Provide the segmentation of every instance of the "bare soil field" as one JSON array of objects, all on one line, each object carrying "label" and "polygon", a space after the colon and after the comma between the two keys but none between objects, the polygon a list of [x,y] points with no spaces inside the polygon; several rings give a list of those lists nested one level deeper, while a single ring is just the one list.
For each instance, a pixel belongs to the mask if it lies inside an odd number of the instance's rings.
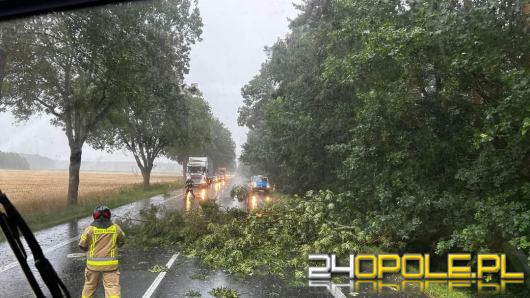
[{"label": "bare soil field", "polygon": [[[57,208],[61,209],[65,207],[68,182],[68,171],[46,171],[24,170],[0,170],[0,188],[2,192],[6,193],[15,206],[23,213],[43,212]],[[81,172],[80,176],[79,199],[80,203],[102,199],[106,195],[113,192],[142,183],[142,176],[138,174],[128,173],[86,172]],[[151,178],[151,184],[162,183],[174,183],[178,181],[180,177],[176,176],[158,175],[154,172]]]}]

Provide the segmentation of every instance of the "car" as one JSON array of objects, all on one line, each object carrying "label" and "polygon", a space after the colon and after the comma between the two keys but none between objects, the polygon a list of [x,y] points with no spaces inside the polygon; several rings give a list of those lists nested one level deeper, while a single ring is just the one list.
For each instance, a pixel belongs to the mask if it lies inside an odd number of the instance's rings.
[{"label": "car", "polygon": [[270,185],[268,177],[261,175],[255,175],[257,176],[252,176],[249,185],[249,190],[252,192],[269,192],[271,189],[271,185]]}]

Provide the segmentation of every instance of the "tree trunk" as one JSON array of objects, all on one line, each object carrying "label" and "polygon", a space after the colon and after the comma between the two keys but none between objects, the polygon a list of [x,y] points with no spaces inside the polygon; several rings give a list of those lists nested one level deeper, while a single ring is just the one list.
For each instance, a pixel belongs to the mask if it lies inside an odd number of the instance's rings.
[{"label": "tree trunk", "polygon": [[182,163],[182,170],[184,182],[186,180],[187,172],[187,160],[185,159]]},{"label": "tree trunk", "polygon": [[146,165],[142,167],[141,166],[141,170],[143,178],[143,183],[144,187],[148,187],[150,184],[150,180],[151,174],[153,167],[154,157],[153,160],[149,159],[146,160]]},{"label": "tree trunk", "polygon": [[69,171],[68,195],[67,199],[68,205],[76,205],[78,201],[78,192],[79,184],[80,178],[79,180],[81,162],[82,152],[82,146],[74,146],[70,148],[71,152],[70,156]]},{"label": "tree trunk", "polygon": [[153,166],[154,158],[150,159],[151,158],[146,158],[144,155],[140,156],[137,151],[131,150],[138,166],[141,172],[143,179],[143,183],[144,187],[146,187],[150,185],[150,181],[151,173]]},{"label": "tree trunk", "polygon": [[145,170],[140,171],[142,172],[143,179],[143,183],[144,187],[148,187],[150,184],[151,169],[147,167],[143,169]]}]

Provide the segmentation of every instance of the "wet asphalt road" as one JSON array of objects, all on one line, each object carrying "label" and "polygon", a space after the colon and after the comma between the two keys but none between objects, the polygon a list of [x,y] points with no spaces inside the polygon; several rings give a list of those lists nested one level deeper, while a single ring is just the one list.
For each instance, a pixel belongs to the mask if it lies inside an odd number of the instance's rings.
[{"label": "wet asphalt road", "polygon": [[[326,289],[320,288],[292,288],[283,286],[279,280],[261,280],[251,279],[243,280],[232,277],[219,270],[211,270],[202,266],[198,260],[179,255],[173,266],[157,288],[153,297],[184,297],[187,292],[191,290],[199,291],[203,297],[211,297],[208,293],[211,289],[222,286],[237,289],[245,297],[297,297],[301,296],[319,297],[331,297]],[[80,233],[91,221],[91,217],[87,217],[36,232],[35,235],[46,255],[70,291],[73,297],[80,297],[83,284],[84,258],[69,257],[70,254],[77,254],[81,252],[77,245]],[[257,208],[260,198],[251,200],[247,204],[238,202],[229,197],[231,186],[235,183],[240,184],[244,181],[238,178],[226,183],[217,183],[206,190],[195,190],[196,198],[183,198],[183,190],[177,190],[167,195],[161,195],[113,209],[113,217],[129,217],[134,218],[140,210],[152,204],[167,208],[177,208],[184,209],[199,208],[199,200],[216,200],[218,204],[226,208],[238,207],[245,210]],[[122,297],[142,297],[158,275],[148,270],[154,265],[165,265],[175,252],[168,252],[161,249],[154,251],[121,251],[120,265],[122,292]],[[0,297],[35,297],[6,241],[0,242]],[[103,292],[100,284],[96,297],[103,297]],[[33,268],[39,282],[43,285],[35,269]],[[33,266],[32,259],[29,265]]]}]

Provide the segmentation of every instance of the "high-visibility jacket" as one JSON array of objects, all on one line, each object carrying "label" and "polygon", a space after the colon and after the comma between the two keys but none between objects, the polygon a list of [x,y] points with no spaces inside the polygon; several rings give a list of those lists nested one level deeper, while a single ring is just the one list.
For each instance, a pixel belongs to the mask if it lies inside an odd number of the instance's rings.
[{"label": "high-visibility jacket", "polygon": [[87,268],[94,271],[110,271],[118,269],[118,264],[117,251],[119,246],[123,243],[125,236],[121,228],[117,224],[113,224],[107,228],[98,228],[94,226],[88,226],[81,235],[79,246],[87,250]]}]

